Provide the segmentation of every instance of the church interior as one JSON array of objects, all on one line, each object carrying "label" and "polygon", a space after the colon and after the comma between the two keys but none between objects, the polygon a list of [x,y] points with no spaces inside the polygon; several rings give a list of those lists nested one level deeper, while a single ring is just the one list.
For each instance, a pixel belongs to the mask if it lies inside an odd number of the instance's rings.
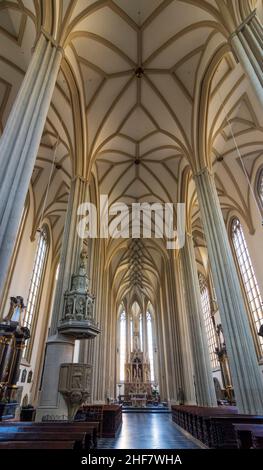
[{"label": "church interior", "polygon": [[[1,0],[0,5],[0,413],[0,449],[151,448],[263,448],[263,133],[263,0]],[[158,233],[156,208],[169,207],[177,225],[183,210],[183,240],[176,231]],[[153,208],[135,228],[123,208],[127,207],[129,216],[137,203]],[[98,209],[87,224],[87,203]],[[95,235],[81,238],[78,228]],[[142,226],[146,219],[147,237]],[[111,226],[111,237],[104,227]],[[126,236],[118,232],[120,224]]]}]

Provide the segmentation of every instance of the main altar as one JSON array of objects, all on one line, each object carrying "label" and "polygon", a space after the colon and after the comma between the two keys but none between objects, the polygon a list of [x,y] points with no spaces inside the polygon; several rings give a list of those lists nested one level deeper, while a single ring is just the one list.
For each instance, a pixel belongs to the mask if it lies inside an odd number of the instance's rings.
[{"label": "main altar", "polygon": [[125,373],[124,392],[126,397],[128,397],[133,407],[145,407],[147,403],[147,397],[150,397],[152,392],[151,387],[150,362],[148,356],[140,349],[139,332],[135,329],[134,333],[133,344],[133,350],[129,356],[129,361],[125,365]]}]

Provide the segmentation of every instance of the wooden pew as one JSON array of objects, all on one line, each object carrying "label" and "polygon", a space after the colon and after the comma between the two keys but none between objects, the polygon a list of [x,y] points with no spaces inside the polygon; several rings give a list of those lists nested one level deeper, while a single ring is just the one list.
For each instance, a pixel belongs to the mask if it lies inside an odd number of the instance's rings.
[{"label": "wooden pew", "polygon": [[210,418],[213,416],[231,414],[236,414],[238,410],[234,407],[207,407],[179,405],[173,405],[172,408],[172,420],[185,429],[195,437],[203,442],[209,446],[210,442]]},{"label": "wooden pew", "polygon": [[70,442],[74,441],[74,449],[83,449],[84,437],[86,436],[82,433],[72,432],[59,433],[55,432],[46,432],[42,431],[38,432],[34,431],[30,432],[31,431],[24,432],[0,432],[0,442],[4,443],[5,442],[26,442],[30,443],[35,441],[40,442],[46,441],[50,442],[54,441],[58,441],[62,442],[63,441]]},{"label": "wooden pew", "polygon": [[263,424],[252,424],[248,423],[244,424],[236,423],[232,423],[235,431],[238,448],[243,449],[262,448],[263,442],[262,438],[262,442],[260,447],[261,436],[263,439]]},{"label": "wooden pew", "polygon": [[210,418],[210,425],[212,441],[210,447],[217,448],[238,448],[238,443],[235,431],[234,424],[259,425],[263,424],[263,416],[253,415],[243,415],[239,414],[234,416],[219,416]]},{"label": "wooden pew", "polygon": [[99,424],[98,422],[76,422],[54,423],[43,422],[38,423],[34,422],[6,422],[0,425],[0,433],[2,427],[3,431],[8,429],[15,432],[36,430],[36,432],[42,431],[49,432],[80,432],[85,433],[85,448],[88,449],[97,447],[97,436],[98,432]]},{"label": "wooden pew", "polygon": [[83,419],[87,422],[93,421],[99,419],[100,423],[100,435],[103,437],[115,437],[118,432],[120,427],[122,423],[122,406],[114,404],[110,405],[86,405],[82,407],[76,415]]},{"label": "wooden pew", "polygon": [[[242,423],[259,424],[263,423],[263,416],[243,415],[237,414],[237,407],[206,407],[179,405],[174,405],[172,408],[172,420],[185,429],[198,439],[205,443],[208,447],[221,448],[236,448],[238,444],[237,443],[236,434],[233,425],[235,423]],[[261,445],[261,436],[259,435],[255,439],[256,445]]]},{"label": "wooden pew", "polygon": [[258,426],[257,429],[252,430],[252,442],[253,448],[258,449],[263,449],[263,431],[262,429],[258,429]]},{"label": "wooden pew", "polygon": [[0,450],[17,449],[28,449],[32,450],[36,449],[36,450],[40,449],[49,450],[69,449],[73,450],[74,448],[75,442],[73,441],[6,441],[4,442],[0,442]]}]

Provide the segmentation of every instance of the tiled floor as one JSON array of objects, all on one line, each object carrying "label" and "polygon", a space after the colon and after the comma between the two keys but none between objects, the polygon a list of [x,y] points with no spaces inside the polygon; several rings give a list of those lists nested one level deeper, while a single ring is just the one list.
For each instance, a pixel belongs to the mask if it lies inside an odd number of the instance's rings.
[{"label": "tiled floor", "polygon": [[114,439],[108,438],[103,438],[99,440],[98,447],[104,449],[195,449],[200,448],[199,444],[189,436],[184,434],[172,421],[171,415],[167,414],[142,413],[124,414],[123,415],[123,424],[118,436]]}]

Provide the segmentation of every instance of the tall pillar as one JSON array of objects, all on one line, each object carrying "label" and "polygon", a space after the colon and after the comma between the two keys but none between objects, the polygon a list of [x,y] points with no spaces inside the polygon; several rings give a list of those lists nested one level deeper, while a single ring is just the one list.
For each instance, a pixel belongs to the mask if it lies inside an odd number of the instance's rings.
[{"label": "tall pillar", "polygon": [[61,364],[73,362],[74,349],[75,341],[72,337],[59,334],[57,328],[63,312],[63,302],[64,292],[70,287],[71,275],[77,271],[82,242],[77,233],[77,208],[85,199],[87,192],[87,182],[78,176],[72,181],[65,223],[63,237],[61,252],[59,274],[56,289],[52,315],[52,319],[50,331],[46,346],[46,354],[45,358],[41,393],[39,406],[37,412],[37,420],[41,420],[44,415],[54,415],[58,416],[67,415],[67,406],[62,394],[58,393],[59,372]]},{"label": "tall pillar", "polygon": [[241,64],[253,87],[261,104],[263,105],[263,56],[262,52],[263,48],[263,27],[256,15],[256,10],[246,18],[246,19],[230,36],[229,41],[237,58]]},{"label": "tall pillar", "polygon": [[167,401],[169,397],[169,382],[170,370],[168,362],[167,354],[169,351],[169,345],[167,339],[168,338],[166,325],[165,324],[165,318],[167,310],[164,297],[163,286],[160,290],[160,296],[159,300],[160,306],[159,310],[160,314],[158,316],[157,320],[158,324],[159,356],[161,360],[160,375],[160,380],[162,384],[162,391],[160,388],[161,396],[162,400]]},{"label": "tall pillar", "polygon": [[167,335],[170,341],[170,351],[171,365],[169,369],[171,377],[169,377],[170,397],[170,401],[177,403],[181,398],[182,392],[185,388],[183,370],[182,353],[179,327],[178,308],[176,293],[177,295],[177,288],[175,274],[175,266],[173,254],[171,251],[170,256],[166,266],[166,282],[167,310],[166,314],[167,320]]},{"label": "tall pillar", "polygon": [[[129,315],[127,311],[126,312],[126,362],[129,362],[130,358],[130,336],[129,331],[130,333],[130,328]],[[119,323],[118,324],[119,326]]]},{"label": "tall pillar", "polygon": [[189,328],[189,324],[187,320],[187,312],[185,298],[183,290],[182,269],[180,256],[178,256],[176,260],[176,271],[177,287],[178,307],[180,312],[179,319],[179,324],[181,344],[182,355],[182,359],[184,382],[184,400],[185,404],[192,405],[196,405],[196,397],[194,383],[194,372],[193,359],[190,335]]},{"label": "tall pillar", "polygon": [[219,202],[214,178],[207,168],[195,176],[195,180],[200,210],[203,223],[216,293],[230,366],[239,413],[258,414],[263,414],[263,384],[259,368],[246,309],[240,284]]},{"label": "tall pillar", "polygon": [[263,28],[261,23],[256,14],[256,10],[250,13],[244,21],[237,27],[232,12],[225,2],[221,0],[216,0],[217,5],[222,15],[222,19],[230,34],[229,38],[229,42],[237,59],[242,66],[261,104],[263,104],[263,93],[262,89],[263,83],[263,62],[262,58],[263,38]]},{"label": "tall pillar", "polygon": [[47,115],[62,57],[62,49],[48,39],[41,33],[28,69],[0,140],[0,155],[1,163],[0,186],[0,263],[1,267],[0,274],[0,296],[3,289],[18,230],[21,216],[27,193]]},{"label": "tall pillar", "polygon": [[195,376],[194,381],[197,405],[205,406],[216,406],[217,403],[213,381],[211,363],[209,355],[208,346],[203,317],[199,282],[192,236],[187,234],[185,238],[185,245],[181,251],[183,272],[184,276],[185,292],[186,302],[192,349]]},{"label": "tall pillar", "polygon": [[[223,0],[215,0],[222,16],[222,22],[229,32],[229,42],[236,57],[236,58],[241,64],[261,104],[263,104],[263,93],[262,89],[263,83],[263,79],[262,75],[263,69],[262,51],[263,45],[263,28],[261,23],[256,14],[256,10],[250,13],[242,23],[237,28],[236,20],[234,16],[233,11]],[[249,11],[248,4],[246,10]]]},{"label": "tall pillar", "polygon": [[143,350],[146,358],[147,356],[148,358],[148,335],[147,324],[147,320],[146,316],[147,312],[148,311],[144,310],[142,318],[143,324]]}]

